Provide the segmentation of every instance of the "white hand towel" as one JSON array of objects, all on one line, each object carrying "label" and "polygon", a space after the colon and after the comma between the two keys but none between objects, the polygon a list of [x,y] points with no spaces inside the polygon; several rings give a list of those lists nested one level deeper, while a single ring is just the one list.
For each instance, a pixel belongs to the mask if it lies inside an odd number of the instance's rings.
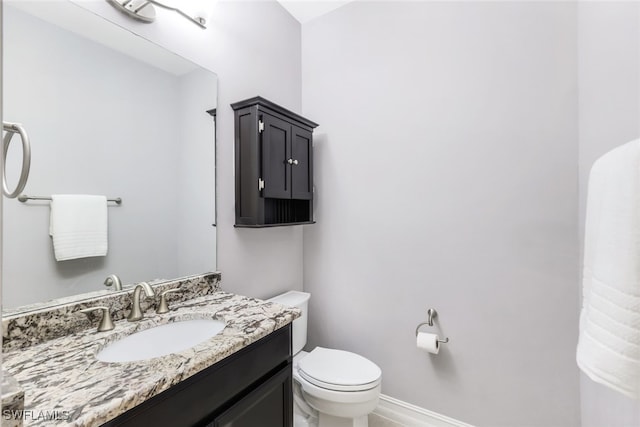
[{"label": "white hand towel", "polygon": [[57,261],[99,256],[105,256],[108,250],[107,229],[108,220],[107,215],[107,200],[105,196],[83,195],[53,195],[51,204],[50,227],[50,235],[52,236],[55,256]]},{"label": "white hand towel", "polygon": [[596,161],[590,173],[586,217],[583,286],[583,305],[580,317],[580,332],[577,353],[577,365],[593,380],[632,398],[640,399],[640,140],[635,140],[611,151]]}]

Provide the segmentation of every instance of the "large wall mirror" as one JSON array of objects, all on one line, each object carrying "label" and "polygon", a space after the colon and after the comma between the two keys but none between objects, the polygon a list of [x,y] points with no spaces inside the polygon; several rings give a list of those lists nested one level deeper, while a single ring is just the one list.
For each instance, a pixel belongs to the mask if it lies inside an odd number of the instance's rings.
[{"label": "large wall mirror", "polygon": [[[56,262],[49,233],[50,201],[5,199],[3,209],[3,240],[2,303],[4,311],[68,296],[110,292],[103,283],[109,274],[117,274],[125,285],[142,281],[165,280],[212,271],[216,269],[215,188],[215,112],[217,93],[216,75],[66,0],[42,2],[5,1],[3,13],[3,121],[22,123],[29,134],[32,147],[31,175],[23,194],[49,197],[56,194],[90,194],[122,199],[122,204],[108,203],[108,252],[106,256]],[[20,174],[22,154],[18,144],[12,144],[8,152],[6,173],[11,188]]]}]

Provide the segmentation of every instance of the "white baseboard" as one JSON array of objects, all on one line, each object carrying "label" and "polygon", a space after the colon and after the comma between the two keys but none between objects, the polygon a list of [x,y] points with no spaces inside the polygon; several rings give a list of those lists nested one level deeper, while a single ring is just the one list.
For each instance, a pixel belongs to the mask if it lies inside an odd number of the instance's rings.
[{"label": "white baseboard", "polygon": [[399,400],[385,395],[380,395],[379,404],[373,413],[380,416],[407,427],[474,427],[469,424],[451,418]]}]

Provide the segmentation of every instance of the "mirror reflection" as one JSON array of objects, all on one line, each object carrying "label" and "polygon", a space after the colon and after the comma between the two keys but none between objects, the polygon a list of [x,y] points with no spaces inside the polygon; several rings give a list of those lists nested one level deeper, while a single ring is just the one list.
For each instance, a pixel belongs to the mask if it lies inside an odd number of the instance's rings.
[{"label": "mirror reflection", "polygon": [[[118,275],[124,286],[135,282],[169,279],[215,270],[215,116],[217,81],[216,75],[69,2],[4,2],[3,21],[3,89],[3,120],[22,124],[29,134],[32,148],[31,173],[23,194],[48,197],[61,194],[96,195],[123,199],[121,204],[107,203],[108,247],[106,256],[90,256],[56,262],[50,231],[51,201],[5,199],[3,209],[3,280],[2,301],[4,309],[95,291],[109,292],[103,283],[110,274]],[[12,144],[8,152],[6,172],[9,186],[14,187],[20,172],[22,154],[18,144]]]}]

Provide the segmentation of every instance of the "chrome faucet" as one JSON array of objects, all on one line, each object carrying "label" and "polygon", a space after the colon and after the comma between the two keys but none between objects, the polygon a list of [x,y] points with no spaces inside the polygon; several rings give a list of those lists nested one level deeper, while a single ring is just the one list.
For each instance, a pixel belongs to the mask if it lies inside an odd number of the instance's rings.
[{"label": "chrome faucet", "polygon": [[117,275],[113,274],[112,274],[105,279],[104,284],[105,285],[109,287],[114,285],[115,290],[118,291],[122,290],[122,284],[120,279]]},{"label": "chrome faucet", "polygon": [[142,320],[143,316],[140,305],[140,294],[141,290],[144,290],[146,297],[151,298],[155,297],[155,292],[147,282],[141,282],[136,285],[133,294],[131,311],[127,319],[130,322]]}]

